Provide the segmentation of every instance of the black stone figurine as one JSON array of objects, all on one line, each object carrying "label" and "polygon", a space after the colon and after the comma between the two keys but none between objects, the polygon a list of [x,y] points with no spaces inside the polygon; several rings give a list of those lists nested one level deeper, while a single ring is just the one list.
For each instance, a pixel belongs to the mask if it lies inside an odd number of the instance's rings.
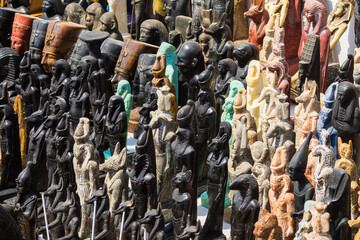
[{"label": "black stone figurine", "polygon": [[108,112],[106,116],[105,129],[105,139],[109,142],[111,154],[113,152],[118,141],[120,144],[120,149],[126,147],[127,127],[127,114],[126,114],[124,102],[121,96],[117,95],[113,95],[109,100],[108,108]]},{"label": "black stone figurine", "polygon": [[53,65],[52,66],[52,76],[50,86],[50,95],[51,103],[53,103],[57,96],[61,96],[66,100],[68,100],[70,92],[70,86],[69,88],[70,78],[70,67],[69,63],[65,60],[64,59],[60,59],[60,60],[55,61]]},{"label": "black stone figurine", "polygon": [[30,12],[30,5],[29,0],[8,0],[7,3],[9,8],[12,8],[22,13],[29,14]]},{"label": "black stone figurine", "polygon": [[304,205],[306,201],[313,199],[314,193],[314,188],[304,174],[306,170],[307,165],[307,161],[309,152],[308,151],[310,142],[312,138],[313,132],[309,131],[305,140],[294,155],[291,160],[288,170],[289,174],[294,186],[293,191],[295,198],[295,212],[291,212],[291,217],[296,219],[298,223],[302,220],[303,215],[304,211]]},{"label": "black stone figurine", "polygon": [[239,43],[234,46],[233,55],[236,61],[237,66],[238,66],[236,74],[236,79],[240,80],[244,85],[246,88],[246,78],[248,70],[249,63],[253,60],[259,60],[259,52],[258,48],[255,44],[247,42],[243,42],[245,43]]},{"label": "black stone figurine", "polygon": [[191,41],[184,43],[179,51],[177,55],[177,62],[176,64],[178,68],[179,74],[179,106],[184,106],[188,99],[195,101],[197,96],[196,82],[194,77],[202,72],[205,68],[204,63],[204,56],[203,58],[201,47],[199,43]]},{"label": "black stone figurine", "polygon": [[351,229],[347,223],[351,218],[350,193],[350,178],[346,171],[342,169],[335,168],[329,177],[326,184],[325,193],[324,199],[322,200],[327,206],[326,210],[330,215],[330,232],[334,239],[341,240],[351,240]]},{"label": "black stone figurine", "polygon": [[11,8],[7,8],[4,7],[0,8],[0,47],[10,47],[11,45],[11,39],[10,41],[12,30],[12,25],[14,18],[15,14],[17,11]]},{"label": "black stone figurine", "polygon": [[42,55],[42,51],[44,47],[44,45],[47,29],[49,22],[50,21],[34,19],[32,27],[32,32],[30,40],[29,49],[30,51],[31,61],[33,64],[37,64],[41,66]]},{"label": "black stone figurine", "polygon": [[235,191],[232,202],[231,225],[231,238],[234,240],[254,240],[255,236],[253,235],[254,225],[257,221],[259,216],[260,206],[258,200],[259,191],[258,190],[258,184],[256,178],[250,174],[243,174],[230,184],[229,189]]},{"label": "black stone figurine", "polygon": [[209,211],[202,230],[203,238],[206,239],[227,239],[222,232],[226,186],[228,177],[228,171],[227,164],[229,156],[229,140],[231,137],[231,125],[227,122],[221,122],[217,136],[213,139],[209,145],[209,154],[207,160],[207,164],[209,168],[208,173],[208,190],[207,190],[209,201]]},{"label": "black stone figurine", "polygon": [[59,21],[63,20],[64,8],[63,4],[62,4],[61,0],[44,0],[42,4],[42,8],[43,14],[39,17],[46,20],[59,20]]},{"label": "black stone figurine", "polygon": [[138,139],[138,138],[144,129],[144,126],[148,125],[150,123],[151,119],[151,117],[150,112],[153,111],[157,110],[157,102],[158,96],[156,91],[158,90],[157,88],[153,87],[150,91],[147,102],[142,105],[144,106],[140,109],[139,113],[140,115],[140,119],[137,127],[134,132],[134,138]]}]

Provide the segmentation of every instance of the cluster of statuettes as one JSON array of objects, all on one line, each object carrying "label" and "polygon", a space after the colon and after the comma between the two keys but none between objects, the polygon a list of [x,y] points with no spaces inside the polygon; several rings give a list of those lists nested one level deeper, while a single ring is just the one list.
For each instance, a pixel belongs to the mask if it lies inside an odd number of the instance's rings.
[{"label": "cluster of statuettes", "polygon": [[[360,191],[357,165],[360,160],[360,129],[359,102],[360,80],[360,48],[355,49],[355,57],[350,53],[342,64],[329,62],[331,52],[345,31],[354,11],[354,1],[339,0],[330,15],[325,0],[306,0],[302,7],[302,0],[254,0],[248,10],[244,1],[184,1],[140,0],[134,2],[134,35],[131,23],[129,35],[117,18],[127,14],[124,9],[115,9],[116,4],[109,0],[110,12],[106,12],[107,2],[43,0],[41,17],[31,15],[27,0],[11,0],[6,8],[0,8],[0,137],[1,163],[0,196],[0,239],[35,240],[39,236],[48,239],[122,239],[141,240],[184,239],[226,239],[222,229],[224,220],[231,223],[231,240],[360,239]],[[209,208],[205,222],[201,225],[197,215],[197,197],[201,194],[202,202]],[[127,151],[127,142],[130,135],[137,139],[134,153]],[[356,43],[360,45],[356,29]],[[246,17],[251,19],[249,26]]]}]

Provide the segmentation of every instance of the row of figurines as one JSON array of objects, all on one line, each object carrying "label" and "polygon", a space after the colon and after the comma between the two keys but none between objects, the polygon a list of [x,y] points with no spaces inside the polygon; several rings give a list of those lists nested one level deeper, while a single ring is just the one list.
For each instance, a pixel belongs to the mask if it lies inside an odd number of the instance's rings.
[{"label": "row of figurines", "polygon": [[[218,134],[209,142],[206,162],[207,168],[207,193],[209,201],[209,211],[202,228],[197,220],[196,190],[198,185],[197,178],[199,167],[196,161],[196,144],[190,140],[195,136],[191,128],[194,111],[194,105],[191,101],[179,110],[177,119],[179,126],[171,146],[173,167],[166,173],[172,182],[172,186],[164,191],[171,197],[172,224],[165,229],[165,221],[161,208],[164,203],[161,174],[157,171],[158,155],[152,129],[146,126],[138,139],[135,153],[132,157],[131,164],[127,164],[126,148],[121,149],[119,142],[110,158],[102,164],[90,139],[91,130],[89,118],[81,118],[72,139],[66,119],[66,114],[60,121],[56,130],[56,170],[53,174],[51,184],[42,195],[42,206],[37,209],[37,197],[33,190],[37,169],[34,162],[29,161],[26,168],[20,173],[16,180],[18,194],[15,206],[18,222],[21,232],[31,239],[35,236],[36,219],[38,223],[37,234],[51,234],[54,239],[64,236],[83,239],[93,234],[99,239],[114,239],[117,233],[124,234],[125,239],[162,239],[173,234],[177,239],[225,238],[222,231],[225,198],[229,164],[229,141],[232,135],[231,124],[225,121],[220,123]],[[336,160],[336,153],[329,140],[329,133],[323,128],[321,135],[324,143],[313,147],[317,140],[310,130],[289,162],[286,146],[278,147],[271,161],[268,146],[259,140],[251,145],[251,157],[257,158],[250,174],[244,173],[231,179],[230,171],[230,195],[232,199],[231,237],[241,239],[254,239],[255,236],[262,239],[317,239],[321,237],[328,239],[351,239],[351,230],[349,225],[356,230],[359,215],[357,166],[352,157],[352,141],[343,144],[339,137],[339,151],[340,159]],[[100,187],[99,171],[106,172],[104,186]],[[314,165],[308,166],[309,152],[313,159],[317,158]],[[309,168],[314,179],[308,179]],[[131,194],[129,194],[128,183],[129,179],[131,184]]]},{"label": "row of figurines", "polygon": [[[316,79],[321,92],[324,93],[329,82],[327,78],[329,53],[334,45],[331,41],[337,41],[343,31],[347,27],[346,20],[342,19],[338,12],[329,15],[333,18],[340,18],[346,22],[341,29],[336,28],[340,23],[331,26],[326,27],[326,22],[316,19],[326,19],[327,13],[327,5],[321,1],[310,1],[305,7],[305,11],[309,16],[316,15],[316,18],[308,17],[302,34],[300,16],[295,23],[287,24],[292,18],[280,15],[288,13],[281,10],[281,14],[269,14],[275,16],[270,18],[264,43],[244,46],[234,50],[234,44],[229,37],[230,28],[226,23],[226,18],[222,17],[211,23],[204,24],[200,29],[203,33],[198,37],[185,39],[189,41],[194,40],[200,43],[202,56],[206,65],[211,64],[217,67],[220,60],[227,58],[233,58],[235,54],[239,55],[238,65],[241,69],[236,74],[237,79],[245,80],[248,65],[250,60],[260,58],[263,69],[269,68],[272,72],[276,71],[279,76],[278,88],[290,97],[290,87],[293,93],[292,100],[300,92],[306,77]],[[11,46],[22,55],[24,51],[29,49],[29,38],[35,45],[32,49],[37,52],[35,62],[40,65],[42,64],[46,72],[50,72],[53,62],[60,58],[68,59],[70,51],[82,29],[80,25],[63,22],[51,23],[49,28],[46,26],[50,23],[44,21],[33,24],[34,18],[27,15],[16,14]],[[119,56],[115,50],[111,58],[119,59],[115,71],[115,77],[111,80],[115,83],[122,79],[131,80],[134,75],[138,58],[141,53],[157,53],[157,48],[163,41],[169,41],[176,49],[167,49],[169,56],[173,52],[178,53],[185,40],[175,40],[176,36],[186,35],[185,29],[169,35],[165,26],[158,27],[163,23],[157,20],[151,19],[142,23],[142,27],[137,32],[142,36],[137,39],[148,44],[134,43],[125,43],[125,48]],[[75,48],[79,48],[69,60],[74,69],[80,57],[88,53],[83,41],[78,41]],[[96,16],[95,9],[101,9],[101,5],[87,12],[87,16]],[[184,16],[177,16],[181,26],[187,26]],[[187,67],[183,71],[194,70],[201,67],[194,63],[195,67]],[[100,44],[99,41],[85,37],[84,41]],[[14,18],[14,13],[6,9],[1,10]],[[342,7],[346,10],[345,3],[339,2],[336,9]],[[172,79],[169,72],[167,75],[177,87],[177,79]],[[98,57],[99,53],[91,49],[90,54]],[[346,2],[346,6],[351,9],[352,3]],[[191,80],[191,73],[187,78],[183,81]],[[31,34],[31,27],[35,32],[40,34]],[[112,31],[106,30],[112,38]],[[8,29],[4,36],[11,34]],[[286,19],[285,23],[277,18]],[[179,73],[183,67],[179,64]],[[107,69],[110,75],[113,69]],[[203,63],[197,55],[198,62]],[[314,9],[322,10],[313,13]],[[344,11],[350,13],[350,18],[353,11]],[[207,23],[206,16],[202,20]],[[311,25],[316,26],[312,28],[306,27]],[[301,5],[300,0],[295,3]],[[104,19],[101,24],[106,25]],[[195,57],[198,50],[194,50]],[[289,80],[292,74],[294,79]],[[68,36],[68,31],[73,34]],[[278,3],[270,3],[277,6]],[[49,37],[45,42],[45,36]],[[301,54],[305,48],[305,54]],[[134,54],[126,54],[133,51]],[[282,9],[282,5],[277,10]],[[109,29],[109,26],[103,29]]]}]

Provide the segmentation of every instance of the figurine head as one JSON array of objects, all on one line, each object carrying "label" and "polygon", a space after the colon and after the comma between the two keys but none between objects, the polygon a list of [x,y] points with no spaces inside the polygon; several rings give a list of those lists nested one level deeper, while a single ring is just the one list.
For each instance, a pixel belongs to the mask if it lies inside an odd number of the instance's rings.
[{"label": "figurine head", "polygon": [[93,3],[86,8],[86,13],[85,24],[88,30],[98,29],[100,24],[99,18],[100,20],[100,18],[105,12],[100,3],[96,2],[94,3]]},{"label": "figurine head", "polygon": [[71,77],[71,79],[69,83],[70,88],[72,89],[76,89],[80,88],[82,84],[86,84],[87,82],[87,78],[90,70],[90,64],[89,64],[84,60],[80,60],[76,67],[75,74],[75,75]]},{"label": "figurine head", "polygon": [[202,52],[205,53],[209,51],[210,46],[210,42],[212,38],[211,35],[205,33],[201,33],[199,37],[199,41],[201,48]]},{"label": "figurine head", "polygon": [[211,100],[210,98],[211,94],[211,90],[207,89],[200,89],[199,93],[198,94],[198,102],[199,100],[200,104],[204,104],[210,102]]},{"label": "figurine head", "polygon": [[49,89],[50,87],[50,82],[51,84],[50,77],[48,75],[44,74],[40,74],[38,77],[40,84],[40,89]]},{"label": "figurine head", "polygon": [[338,85],[337,100],[340,104],[341,105],[343,105],[351,101],[357,102],[358,104],[357,93],[353,84],[349,82],[342,82]]},{"label": "figurine head", "polygon": [[183,44],[177,55],[177,62],[176,64],[180,73],[185,74],[194,70],[198,68],[203,69],[204,67],[204,60],[201,49],[200,44],[192,41],[188,41]]},{"label": "figurine head", "polygon": [[247,92],[245,88],[241,88],[243,89],[238,90],[238,92],[235,97],[234,102],[234,107],[233,105],[234,111],[235,112],[239,112],[243,111],[246,107],[247,101]]},{"label": "figurine head", "polygon": [[118,95],[112,95],[114,96],[110,97],[108,105],[108,113],[110,117],[113,114],[117,108],[119,108],[121,112],[125,111],[124,105],[124,101],[122,97]]},{"label": "figurine head", "polygon": [[[306,20],[307,22],[304,27],[304,31],[308,33],[315,34],[320,35],[320,34],[323,29],[327,24],[327,20],[328,12],[327,4],[322,0],[313,0],[305,2],[304,9]],[[310,25],[308,24],[310,24],[314,25],[312,31],[308,32],[310,27]]]},{"label": "figurine head", "polygon": [[243,174],[241,175],[229,185],[229,189],[232,190],[239,190],[239,191],[242,196],[243,197],[247,196],[251,196],[251,199],[257,200],[259,195],[258,184],[256,178],[250,174]]},{"label": "figurine head", "polygon": [[305,175],[304,174],[306,170],[310,142],[313,134],[310,130],[307,135],[306,139],[299,148],[294,155],[291,160],[290,163],[288,170],[290,177],[292,181],[297,181],[305,179]]},{"label": "figurine head", "polygon": [[285,147],[283,146],[277,148],[275,153],[271,161],[271,165],[270,166],[271,172],[276,174],[277,175],[284,174],[286,170],[287,158],[287,152]]},{"label": "figurine head", "polygon": [[244,88],[244,86],[242,82],[238,80],[234,80],[236,79],[232,80],[229,87],[229,91],[228,98],[230,98],[234,99],[239,90]]},{"label": "figurine head", "polygon": [[89,140],[90,132],[90,120],[87,118],[84,117],[80,118],[79,122],[75,130],[74,135],[74,139],[77,144],[85,143]]},{"label": "figurine head", "polygon": [[339,136],[338,139],[338,152],[340,157],[344,159],[352,159],[353,155],[353,147],[352,140],[349,140],[349,143],[343,143],[341,138]]},{"label": "figurine head", "polygon": [[235,45],[234,48],[233,53],[235,60],[236,58],[237,64],[241,67],[243,67],[253,60],[258,60],[259,58],[259,51],[258,47],[254,44],[249,42],[243,42],[245,43],[240,43]]},{"label": "figurine head", "polygon": [[28,161],[27,165],[24,170],[20,173],[16,179],[16,187],[18,195],[22,195],[29,191],[30,191],[30,189],[32,178],[32,172],[35,166],[34,162]]},{"label": "figurine head", "polygon": [[334,105],[335,100],[335,96],[336,86],[337,85],[334,84],[330,85],[327,89],[325,93],[324,106],[327,108],[332,109]]},{"label": "figurine head", "polygon": [[139,41],[158,46],[163,42],[168,42],[168,33],[167,29],[163,23],[158,20],[154,19],[148,19],[141,23],[140,30],[140,36]]},{"label": "figurine head", "polygon": [[205,90],[208,89],[213,89],[213,86],[216,80],[216,75],[217,77],[216,71],[213,65],[209,64],[206,69],[199,74],[198,77],[197,82],[198,80],[198,85],[201,87],[199,88]]},{"label": "figurine head", "polygon": [[[166,58],[165,54],[160,55],[156,56],[156,59],[152,69],[153,76],[156,78],[160,78],[165,76],[166,66]],[[156,87],[160,87],[162,86],[158,86]]]},{"label": "figurine head", "polygon": [[47,31],[41,64],[43,64],[44,69],[47,73],[51,72],[52,66],[56,60],[61,59],[67,59],[71,53],[79,36],[81,32],[85,27],[74,23],[68,22],[50,21]]},{"label": "figurine head", "polygon": [[250,146],[251,153],[252,159],[253,157],[254,162],[259,163],[266,164],[269,159],[269,150],[267,146],[264,142],[261,141],[257,141]]},{"label": "figurine head", "polygon": [[186,170],[186,168],[184,164],[182,170],[182,171],[176,174],[176,175],[172,180],[173,185],[175,188],[184,187],[191,181],[192,177],[192,171],[190,170]]},{"label": "figurine head", "polygon": [[55,61],[52,67],[52,71],[51,72],[53,76],[54,77],[58,78],[59,77],[62,75],[69,77],[70,73],[70,67],[69,63],[65,60],[64,59],[60,59],[56,61]]},{"label": "figurine head", "polygon": [[270,189],[276,194],[274,195],[278,195],[282,192],[286,192],[290,191],[292,186],[290,185],[292,184],[291,180],[289,176],[285,174],[277,176],[274,176],[272,173],[270,181]]},{"label": "figurine head", "polygon": [[131,90],[130,83],[126,80],[122,80],[118,83],[117,94],[118,95],[119,95],[123,97],[124,97],[128,94],[131,94]]},{"label": "figurine head", "polygon": [[83,30],[80,34],[75,45],[71,53],[71,54],[67,60],[69,63],[71,67],[71,73],[74,74],[77,65],[80,60],[84,57],[88,55],[89,55],[89,49],[88,44],[85,43],[81,38],[81,36],[85,34],[88,30]]},{"label": "figurine head", "polygon": [[184,40],[182,36],[182,33],[178,30],[176,29],[169,32],[169,43],[174,46],[175,46],[176,50],[177,49],[183,44]]},{"label": "figurine head", "polygon": [[[43,0],[42,7],[42,11],[47,14],[47,16],[49,19],[50,21],[55,15],[59,15],[62,16],[64,13],[64,7],[61,1],[62,0]],[[54,18],[53,20],[55,20]]]},{"label": "figurine head", "polygon": [[85,11],[81,5],[77,3],[71,3],[67,5],[64,11],[64,20],[66,21],[75,23],[80,24],[85,15]]},{"label": "figurine head", "polygon": [[41,20],[35,19],[33,22],[32,28],[32,32],[30,40],[30,53],[32,62],[35,63],[40,64],[42,56],[42,52],[44,45],[47,29],[49,22],[45,20]]},{"label": "figurine head", "polygon": [[219,130],[217,136],[213,139],[212,140],[208,147],[209,151],[212,152],[217,152],[222,151],[226,157],[229,153],[228,149],[229,147],[229,142],[228,142],[231,137],[231,134],[232,128],[230,123],[226,121],[224,121],[220,123]]},{"label": "figurine head", "polygon": [[11,48],[15,49],[21,55],[23,55],[25,51],[29,50],[29,42],[31,37],[33,21],[38,18],[32,16],[18,13],[16,13],[14,19],[14,20],[11,39]]},{"label": "figurine head", "polygon": [[234,102],[232,98],[226,98],[224,103],[222,107],[223,111],[227,113],[232,113],[234,112],[233,108]]},{"label": "figurine head", "polygon": [[226,58],[219,61],[217,69],[220,75],[225,76],[226,73],[229,73],[230,76],[235,77],[236,75],[237,69],[237,65],[235,61],[229,58]]},{"label": "figurine head", "polygon": [[352,83],[354,82],[353,74],[354,70],[354,57],[352,54],[348,54],[347,57],[347,58],[343,64],[341,66],[339,72],[339,74],[336,79],[337,82],[348,81]]},{"label": "figurine head", "polygon": [[195,109],[195,104],[192,100],[188,100],[186,105],[180,108],[177,114],[177,121],[180,128],[183,128],[191,125],[191,123]]},{"label": "figurine head", "polygon": [[15,50],[11,48],[5,47],[1,48],[0,49],[0,79],[7,80],[12,82],[16,80],[18,78],[19,74],[19,70],[20,58],[19,53]]},{"label": "figurine head", "polygon": [[116,31],[118,31],[118,23],[114,13],[110,12],[106,12],[100,17],[99,22],[100,20],[100,25],[98,29],[96,30],[104,31],[110,33],[110,34]]}]

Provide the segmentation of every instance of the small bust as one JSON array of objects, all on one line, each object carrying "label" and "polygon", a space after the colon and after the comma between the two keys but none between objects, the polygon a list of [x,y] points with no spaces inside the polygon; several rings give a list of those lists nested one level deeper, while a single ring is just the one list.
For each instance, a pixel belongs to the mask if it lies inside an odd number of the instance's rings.
[{"label": "small bust", "polygon": [[99,28],[94,30],[98,30],[107,32],[111,35],[108,37],[123,41],[123,38],[121,34],[118,29],[118,23],[115,14],[111,12],[106,12],[101,16],[99,20],[100,22]]},{"label": "small bust", "polygon": [[139,41],[151,44],[158,46],[163,42],[168,42],[168,31],[163,23],[158,20],[152,19],[148,19],[143,22],[140,27],[140,36]]},{"label": "small bust", "polygon": [[67,5],[64,12],[64,20],[69,22],[73,22],[79,24],[84,17],[85,15],[85,11],[81,5],[77,3],[71,3]]},{"label": "small bust", "polygon": [[96,3],[93,3],[89,6],[86,8],[86,12],[85,25],[88,29],[88,30],[92,31],[91,30],[99,28],[100,24],[100,20],[99,20],[104,13],[105,12],[100,3],[94,2]]},{"label": "small bust", "polygon": [[63,16],[64,12],[64,8],[62,3],[61,0],[44,0],[42,4],[42,9],[43,13],[40,18],[47,20],[63,20],[62,14]]}]

